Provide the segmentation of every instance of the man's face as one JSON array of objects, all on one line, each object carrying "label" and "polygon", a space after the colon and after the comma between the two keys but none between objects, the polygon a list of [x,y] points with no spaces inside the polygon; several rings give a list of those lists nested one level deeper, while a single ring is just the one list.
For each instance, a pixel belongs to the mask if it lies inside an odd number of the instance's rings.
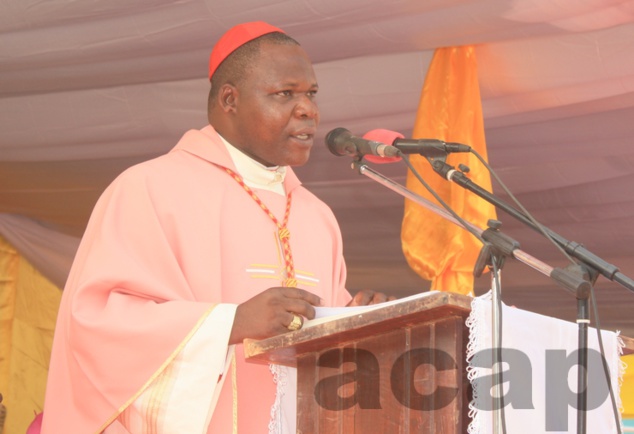
[{"label": "man's face", "polygon": [[263,42],[260,48],[260,53],[253,68],[238,87],[238,93],[235,116],[238,138],[237,143],[231,143],[259,162],[267,166],[304,165],[308,160],[320,114],[314,100],[318,88],[316,79],[310,60],[302,48],[296,45],[282,45]]}]

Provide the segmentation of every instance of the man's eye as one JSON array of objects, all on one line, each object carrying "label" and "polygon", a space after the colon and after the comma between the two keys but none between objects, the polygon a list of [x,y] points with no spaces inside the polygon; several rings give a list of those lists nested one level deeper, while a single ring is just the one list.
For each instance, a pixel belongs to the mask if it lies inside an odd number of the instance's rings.
[{"label": "man's eye", "polygon": [[278,95],[285,96],[292,96],[292,91],[288,90],[286,90],[278,92]]}]

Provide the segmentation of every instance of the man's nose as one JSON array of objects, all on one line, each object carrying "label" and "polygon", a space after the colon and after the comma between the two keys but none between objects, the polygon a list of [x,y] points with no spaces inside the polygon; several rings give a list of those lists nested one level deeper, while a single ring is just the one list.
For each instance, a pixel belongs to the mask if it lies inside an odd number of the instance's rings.
[{"label": "man's nose", "polygon": [[295,113],[297,117],[313,119],[318,117],[319,113],[318,107],[312,96],[307,95],[303,95],[299,101],[295,108]]}]

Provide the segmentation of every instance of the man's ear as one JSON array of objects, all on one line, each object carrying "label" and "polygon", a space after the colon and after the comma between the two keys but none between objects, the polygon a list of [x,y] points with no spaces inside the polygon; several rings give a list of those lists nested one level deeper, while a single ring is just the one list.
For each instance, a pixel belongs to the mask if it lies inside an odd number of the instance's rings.
[{"label": "man's ear", "polygon": [[223,111],[227,113],[236,111],[236,107],[239,94],[237,87],[228,83],[222,84],[222,86],[218,94],[218,101],[219,105]]}]

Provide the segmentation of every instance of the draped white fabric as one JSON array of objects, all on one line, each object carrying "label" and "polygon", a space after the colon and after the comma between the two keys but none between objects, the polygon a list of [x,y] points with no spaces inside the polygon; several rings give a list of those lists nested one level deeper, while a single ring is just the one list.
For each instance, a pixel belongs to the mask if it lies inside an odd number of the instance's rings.
[{"label": "draped white fabric", "polygon": [[0,234],[17,250],[42,274],[58,287],[63,288],[80,240],[77,238],[46,227],[34,220],[17,215],[0,214]]},{"label": "draped white fabric", "polygon": [[[573,323],[559,320],[503,305],[501,310],[502,336],[502,363],[500,369],[503,373],[504,417],[498,428],[504,424],[507,432],[518,434],[577,433],[577,376],[578,326]],[[468,370],[474,397],[470,407],[473,418],[468,429],[469,434],[486,434],[494,432],[494,410],[500,410],[501,401],[493,402],[494,397],[501,397],[494,389],[492,354],[493,343],[491,293],[473,299],[471,314],[467,321],[470,331],[468,351],[469,366]],[[588,345],[587,366],[588,378],[587,395],[585,403],[587,410],[587,432],[598,433],[617,433],[621,422],[619,413],[614,413],[602,364],[596,329],[590,328],[588,332]],[[611,387],[614,392],[615,409],[621,408],[620,387],[624,370],[619,357],[622,353],[622,343],[615,332],[602,331],[602,338],[606,365],[609,369]]]}]

